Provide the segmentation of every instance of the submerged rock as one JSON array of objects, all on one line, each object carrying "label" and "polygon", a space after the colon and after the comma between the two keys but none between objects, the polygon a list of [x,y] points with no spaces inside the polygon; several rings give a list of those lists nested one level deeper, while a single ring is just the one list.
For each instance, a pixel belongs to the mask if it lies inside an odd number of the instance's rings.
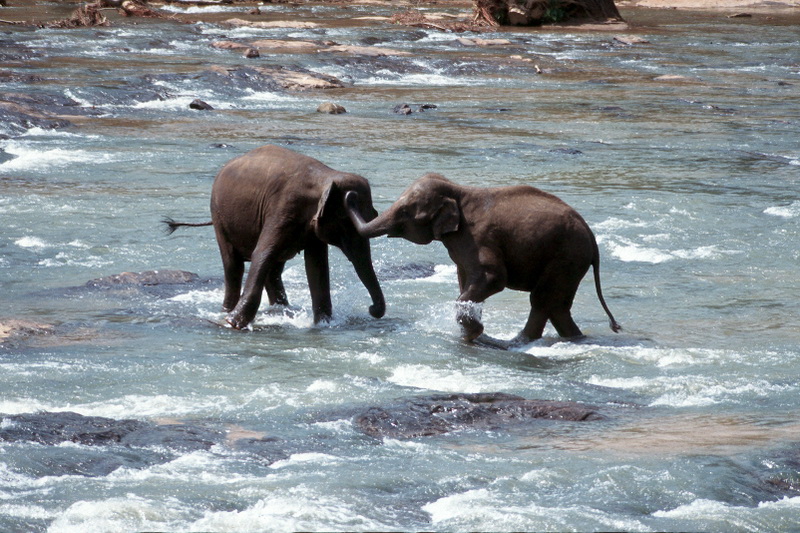
[{"label": "submerged rock", "polygon": [[0,93],[0,124],[4,124],[6,131],[12,134],[20,134],[29,129],[35,127],[46,129],[56,129],[69,127],[74,124],[66,117],[80,113],[75,109],[80,106],[76,101],[59,95],[46,94]]},{"label": "submerged rock", "polygon": [[376,273],[379,279],[383,281],[393,280],[414,279],[419,279],[429,277],[435,274],[435,264],[432,262],[416,262],[400,265],[392,265],[382,266],[378,268]]},{"label": "submerged rock", "polygon": [[347,112],[344,106],[331,102],[324,102],[317,107],[317,112],[321,113],[334,114],[343,114]]},{"label": "submerged rock", "polygon": [[436,435],[469,428],[491,429],[508,427],[537,419],[543,419],[580,422],[606,419],[596,407],[575,402],[528,400],[522,397],[503,393],[489,393],[465,394],[437,395],[409,399],[390,407],[372,407],[354,418],[356,428],[366,434],[374,437],[407,438]]},{"label": "submerged rock", "polygon": [[[42,457],[36,469],[43,475],[77,474],[88,476],[104,476],[122,466],[141,468],[170,461],[172,454],[208,450],[217,445],[224,445],[255,456],[261,461],[271,463],[288,457],[291,453],[288,443],[279,439],[263,437],[258,433],[246,432],[244,438],[237,438],[237,433],[227,428],[205,423],[173,423],[163,424],[131,419],[117,419],[95,416],[87,416],[68,411],[0,415],[0,442],[30,442],[52,447],[47,452],[36,453]],[[104,451],[97,453],[72,448],[69,454],[59,454],[60,444],[69,442],[89,447],[101,447]],[[53,464],[53,454],[58,455],[57,464]]]},{"label": "submerged rock", "polygon": [[213,110],[214,108],[209,104],[204,101],[199,99],[194,99],[189,105],[190,108],[196,110]]},{"label": "submerged rock", "polygon": [[53,326],[22,319],[0,319],[0,345],[12,341],[33,336],[47,335],[53,333]]},{"label": "submerged rock", "polygon": [[393,109],[393,113],[404,115],[409,115],[418,112],[423,112],[427,110],[435,109],[439,106],[432,104],[415,104],[411,105],[407,103],[397,104]]},{"label": "submerged rock", "polygon": [[134,272],[125,272],[91,280],[86,283],[86,287],[93,288],[108,288],[124,286],[149,286],[167,284],[180,284],[194,282],[200,279],[198,275],[191,272],[179,270],[150,270],[152,271]]}]

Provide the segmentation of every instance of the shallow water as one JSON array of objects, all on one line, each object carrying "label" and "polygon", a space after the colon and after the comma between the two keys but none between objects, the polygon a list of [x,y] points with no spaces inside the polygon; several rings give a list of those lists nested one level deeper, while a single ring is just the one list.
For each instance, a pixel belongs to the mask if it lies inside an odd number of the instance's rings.
[{"label": "shallow water", "polygon": [[[650,44],[628,46],[613,41],[614,34],[571,30],[519,30],[484,36],[511,39],[504,47],[466,48],[451,34],[356,20],[360,15],[391,14],[391,8],[279,5],[264,8],[269,18],[314,20],[316,29],[236,29],[217,24],[245,9],[172,9],[193,23],[117,19],[107,28],[62,30],[2,27],[5,70],[41,76],[42,81],[8,81],[2,91],[72,97],[91,116],[74,117],[75,126],[53,130],[0,124],[0,273],[4,316],[49,325],[48,333],[16,339],[0,346],[0,412],[7,416],[40,411],[73,411],[84,415],[211,428],[228,436],[206,448],[0,442],[0,531],[498,530],[629,530],[794,531],[800,506],[798,383],[800,368],[800,194],[800,99],[799,26],[789,18],[728,19],[723,15],[640,10],[623,13]],[[340,252],[331,250],[334,320],[313,326],[301,257],[288,264],[284,279],[295,314],[263,308],[250,332],[223,328],[221,265],[211,228],[185,229],[166,238],[159,227],[160,217],[205,221],[212,177],[225,161],[267,142],[286,146],[370,179],[377,209],[384,210],[413,179],[430,170],[470,186],[532,184],[562,197],[586,218],[600,241],[604,295],[624,330],[613,335],[587,278],[572,310],[587,339],[563,343],[549,326],[544,339],[508,352],[462,344],[454,321],[455,271],[442,246],[374,239],[373,256],[389,306],[385,319],[368,317],[369,298]],[[467,429],[439,436],[376,440],[356,430],[353,413],[434,392],[495,392],[597,405],[609,415],[605,421],[580,423],[545,421],[513,428]],[[198,74],[211,65],[286,65],[335,76],[346,82],[345,89],[296,92],[218,84]],[[209,46],[214,41],[268,38],[372,44],[413,54],[373,59],[332,53],[266,54],[255,60]],[[527,317],[527,295],[506,290],[483,306],[487,334],[513,338]],[[182,268],[200,275],[187,285],[90,289],[85,282],[119,272]],[[277,438],[280,457],[266,457],[241,443],[256,437]],[[335,117],[314,112],[321,101],[338,101],[349,113]],[[403,102],[438,106],[407,117],[391,113]],[[188,109],[195,97],[214,105],[213,113]],[[63,10],[50,2],[35,2],[40,9]]]}]

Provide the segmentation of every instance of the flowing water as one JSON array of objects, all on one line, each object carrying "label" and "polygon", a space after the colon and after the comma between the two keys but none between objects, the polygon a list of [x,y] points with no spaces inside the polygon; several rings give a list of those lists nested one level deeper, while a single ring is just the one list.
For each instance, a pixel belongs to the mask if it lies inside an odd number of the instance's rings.
[{"label": "flowing water", "polygon": [[[507,46],[469,47],[455,42],[459,35],[358,18],[393,13],[392,7],[278,4],[261,7],[265,19],[316,21],[314,28],[234,28],[218,22],[247,15],[244,7],[170,9],[190,23],[115,17],[111,26],[69,30],[0,26],[0,56],[7,72],[2,91],[72,99],[73,126],[54,129],[10,121],[0,126],[0,279],[3,317],[38,324],[40,334],[13,337],[0,347],[0,434],[14,435],[16,415],[61,412],[191,428],[211,435],[207,446],[0,440],[0,531],[615,530],[797,531],[800,514],[800,248],[800,30],[796,13],[729,19],[724,14],[632,9],[623,13],[648,43],[627,45],[613,40],[614,32],[524,28],[480,37],[509,39]],[[160,217],[207,221],[211,181],[221,164],[267,142],[285,146],[370,179],[377,209],[383,211],[415,177],[432,170],[468,186],[531,184],[558,195],[584,215],[599,239],[605,297],[624,330],[612,334],[588,277],[580,288],[572,313],[587,338],[565,343],[548,326],[543,339],[509,352],[463,344],[455,322],[456,272],[440,243],[421,247],[398,239],[376,238],[372,250],[389,308],[381,320],[368,316],[369,297],[340,251],[331,249],[334,318],[330,324],[312,325],[302,257],[289,262],[284,278],[294,313],[263,307],[250,332],[223,327],[221,266],[212,229],[195,228],[164,236]],[[433,393],[505,392],[532,399],[586,402],[605,412],[605,420],[580,422],[541,421],[519,426],[467,427],[441,435],[378,439],[357,430],[354,414]],[[220,83],[201,73],[212,65],[299,67],[342,79],[344,89],[293,91],[244,83]],[[374,58],[326,51],[265,53],[254,59],[209,46],[215,40],[296,39],[393,48],[411,55]],[[511,339],[527,318],[528,295],[507,290],[487,300],[482,312],[488,335]],[[124,271],[189,270],[200,277],[183,285],[87,287],[87,281]],[[44,1],[32,3],[55,18],[68,15],[68,8]],[[401,103],[438,106],[406,116],[391,111]],[[346,106],[343,116],[315,112],[324,100]],[[26,18],[17,7],[0,8],[2,18]],[[195,97],[210,103],[214,111],[188,109]],[[274,445],[273,456],[245,443]]]}]

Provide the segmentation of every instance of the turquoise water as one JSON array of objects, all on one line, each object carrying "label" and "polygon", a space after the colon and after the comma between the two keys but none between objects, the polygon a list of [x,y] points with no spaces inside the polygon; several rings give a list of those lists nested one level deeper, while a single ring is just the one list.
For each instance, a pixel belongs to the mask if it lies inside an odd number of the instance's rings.
[{"label": "turquoise water", "polygon": [[[510,46],[464,48],[453,34],[356,20],[360,16],[393,12],[383,7],[274,5],[262,9],[268,18],[314,20],[320,27],[308,29],[237,29],[218,24],[244,8],[190,10],[195,23],[114,19],[111,27],[72,31],[3,27],[7,69],[43,79],[6,82],[2,91],[70,97],[92,116],[73,118],[74,126],[54,130],[0,122],[0,278],[4,317],[44,324],[50,332],[5,343],[0,349],[0,429],[13,429],[12,415],[47,411],[214,428],[227,436],[205,448],[0,442],[0,531],[554,530],[795,531],[800,504],[797,397],[800,366],[800,194],[800,66],[797,59],[800,27],[787,18],[727,19],[724,15],[639,10],[623,13],[649,44],[628,46],[612,41],[616,33],[521,29],[484,36],[510,39]],[[579,292],[572,312],[587,339],[564,343],[549,326],[543,339],[510,352],[463,345],[454,318],[456,274],[443,246],[374,239],[373,256],[387,300],[387,315],[376,321],[366,312],[370,299],[339,250],[331,250],[334,320],[313,326],[302,258],[289,262],[284,279],[295,314],[262,308],[250,332],[223,328],[221,264],[211,228],[186,229],[165,237],[159,219],[206,221],[212,176],[230,158],[267,143],[285,146],[371,180],[376,208],[382,212],[416,177],[433,170],[466,185],[497,186],[527,183],[557,195],[575,207],[591,225],[600,243],[604,295],[624,330],[613,335],[588,278]],[[579,401],[599,406],[608,420],[583,423],[544,421],[520,427],[470,428],[438,436],[376,440],[357,431],[352,414],[425,394],[503,392],[534,399]],[[288,65],[339,77],[344,89],[299,91],[220,84],[198,74],[211,65]],[[297,39],[392,48],[412,55],[371,58],[329,52],[264,54],[253,61],[209,44],[220,40]],[[183,286],[99,290],[84,287],[91,278],[156,269],[180,269],[197,273],[200,280]],[[513,338],[528,315],[528,295],[508,290],[489,299],[482,310],[488,335]],[[239,443],[251,437],[277,439],[281,458],[266,458]],[[403,102],[438,106],[406,117],[391,112]],[[314,112],[324,100],[343,104],[349,113],[333,116]],[[195,97],[213,105],[212,113],[187,109]],[[392,275],[422,264],[421,274]]]}]

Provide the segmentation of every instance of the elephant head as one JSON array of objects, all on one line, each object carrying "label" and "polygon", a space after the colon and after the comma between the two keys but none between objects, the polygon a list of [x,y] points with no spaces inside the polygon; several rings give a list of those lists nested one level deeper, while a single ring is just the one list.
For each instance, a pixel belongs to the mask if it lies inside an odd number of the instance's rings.
[{"label": "elephant head", "polygon": [[383,213],[370,221],[365,220],[359,213],[360,196],[352,192],[348,192],[345,199],[348,214],[359,235],[369,238],[385,235],[392,237],[401,237],[417,244],[427,244],[459,229],[461,217],[456,191],[452,182],[438,174],[426,174],[410,186],[392,206]]},{"label": "elephant head", "polygon": [[352,263],[359,278],[367,289],[373,302],[369,309],[370,314],[377,319],[385,314],[385,300],[372,264],[369,239],[358,232],[348,216],[348,212],[344,207],[344,197],[346,193],[357,195],[352,208],[362,220],[372,220],[378,215],[373,206],[368,182],[360,176],[343,173],[330,181],[320,197],[316,213],[311,222],[315,234],[321,241],[340,248],[348,259]]}]

